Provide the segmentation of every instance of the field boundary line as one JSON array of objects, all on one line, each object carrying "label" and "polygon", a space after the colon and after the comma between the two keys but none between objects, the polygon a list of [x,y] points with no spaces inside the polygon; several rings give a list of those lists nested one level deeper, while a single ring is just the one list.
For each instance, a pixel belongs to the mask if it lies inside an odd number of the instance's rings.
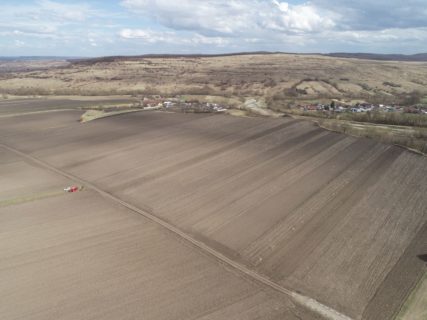
[{"label": "field boundary line", "polygon": [[227,257],[223,254],[204,243],[195,239],[175,226],[157,217],[146,210],[141,209],[131,204],[126,202],[110,193],[103,190],[90,182],[55,167],[44,161],[2,143],[0,143],[1,147],[22,157],[38,165],[76,182],[83,185],[87,188],[91,189],[106,198],[132,211],[161,226],[176,235],[189,242],[200,250],[206,253],[236,270],[255,281],[271,288],[287,296],[291,297],[294,302],[315,312],[327,319],[334,320],[353,320],[353,319],[322,303],[312,298],[308,297],[286,288],[272,281],[266,277]]},{"label": "field boundary line", "polygon": [[62,109],[56,109],[46,110],[34,111],[18,113],[6,114],[0,114],[0,118],[6,118],[22,116],[28,115],[41,114],[53,112],[76,111],[75,110],[77,109],[66,108]]}]

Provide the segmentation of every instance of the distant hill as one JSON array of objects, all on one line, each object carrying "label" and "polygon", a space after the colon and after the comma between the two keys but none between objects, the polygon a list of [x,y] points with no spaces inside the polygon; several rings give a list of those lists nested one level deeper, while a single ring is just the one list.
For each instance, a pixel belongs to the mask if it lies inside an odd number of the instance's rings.
[{"label": "distant hill", "polygon": [[427,61],[427,53],[422,53],[410,55],[398,54],[384,54],[362,53],[331,53],[329,54],[323,54],[326,56],[333,57],[346,58],[367,59],[371,60],[394,61],[405,61],[409,62],[412,61],[417,62]]},{"label": "distant hill", "polygon": [[17,72],[26,71],[43,70],[59,67],[64,67],[69,65],[67,58],[61,57],[44,57],[28,56],[26,57],[0,57],[0,74],[8,72]]},{"label": "distant hill", "polygon": [[155,58],[165,59],[188,58],[204,58],[227,57],[235,56],[258,55],[291,54],[290,55],[296,54],[301,56],[310,55],[318,55],[330,57],[363,59],[382,61],[391,61],[420,62],[427,61],[427,53],[422,53],[410,55],[398,54],[385,54],[363,53],[347,53],[341,52],[325,54],[313,53],[302,53],[280,52],[254,51],[256,52],[240,52],[216,54],[200,54],[196,53],[192,54],[148,54],[128,56],[111,56],[88,58],[68,58],[67,60],[72,63],[91,65],[97,63],[106,63],[116,61],[124,61]]},{"label": "distant hill", "polygon": [[[123,94],[149,96],[156,95],[175,96],[184,95],[226,97],[232,99],[237,105],[239,100],[248,97],[262,97],[267,104],[279,109],[297,101],[329,102],[333,99],[361,100],[373,103],[390,104],[396,103],[413,104],[413,100],[427,97],[427,63],[422,63],[369,60],[363,60],[339,58],[318,54],[247,54],[217,55],[209,59],[207,55],[164,55],[122,56],[62,61],[22,61],[0,62],[0,93],[17,94],[23,95],[47,92],[56,94],[87,95],[100,95]],[[18,75],[12,73],[23,72]]]},{"label": "distant hill", "polygon": [[236,56],[259,55],[288,54],[292,54],[293,53],[278,52],[257,51],[253,52],[241,52],[229,53],[207,54],[196,53],[190,54],[153,54],[131,55],[124,55],[108,56],[89,58],[71,58],[67,61],[78,64],[90,64],[119,61],[127,61],[143,59],[149,59],[153,58],[164,59],[191,58],[204,58],[227,57]]},{"label": "distant hill", "polygon": [[7,61],[7,62],[14,61],[16,62],[21,61],[47,61],[58,60],[63,61],[71,59],[76,59],[81,57],[73,57],[53,56],[0,56],[0,61],[4,62]]},{"label": "distant hill", "polygon": [[363,53],[351,53],[339,52],[326,54],[312,53],[300,53],[278,52],[257,51],[255,52],[240,52],[216,54],[200,54],[196,53],[192,54],[148,54],[128,56],[116,56],[94,57],[90,58],[84,57],[49,56],[0,56],[0,61],[4,62],[13,61],[68,61],[73,63],[86,64],[92,64],[102,62],[109,62],[127,60],[136,60],[144,58],[168,58],[172,59],[177,58],[192,58],[215,57],[241,56],[250,55],[261,55],[284,54],[313,55],[319,55],[331,57],[364,59],[384,61],[416,61],[420,62],[427,61],[427,53],[422,53],[410,55],[398,54],[385,54]]}]

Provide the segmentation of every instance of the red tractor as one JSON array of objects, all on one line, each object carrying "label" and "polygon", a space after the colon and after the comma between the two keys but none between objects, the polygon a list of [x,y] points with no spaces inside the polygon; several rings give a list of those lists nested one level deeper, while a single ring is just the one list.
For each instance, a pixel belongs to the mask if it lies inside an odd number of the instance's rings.
[{"label": "red tractor", "polygon": [[83,188],[76,186],[70,186],[63,189],[65,190],[63,191],[72,193],[80,191]]}]

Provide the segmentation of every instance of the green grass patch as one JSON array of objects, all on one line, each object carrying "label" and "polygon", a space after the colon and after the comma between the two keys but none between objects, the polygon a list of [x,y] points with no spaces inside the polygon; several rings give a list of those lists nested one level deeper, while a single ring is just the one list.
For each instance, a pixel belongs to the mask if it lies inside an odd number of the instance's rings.
[{"label": "green grass patch", "polygon": [[3,207],[20,204],[23,203],[30,202],[46,198],[54,197],[65,194],[63,190],[59,191],[49,192],[33,194],[25,196],[9,199],[0,200],[0,208]]},{"label": "green grass patch", "polygon": [[427,318],[427,272],[426,272],[412,292],[406,301],[396,318],[396,320],[422,320]]},{"label": "green grass patch", "polygon": [[141,111],[141,109],[127,109],[129,110],[124,110],[107,112],[103,110],[87,110],[80,118],[80,122],[83,123],[106,117],[118,115],[132,112]]}]

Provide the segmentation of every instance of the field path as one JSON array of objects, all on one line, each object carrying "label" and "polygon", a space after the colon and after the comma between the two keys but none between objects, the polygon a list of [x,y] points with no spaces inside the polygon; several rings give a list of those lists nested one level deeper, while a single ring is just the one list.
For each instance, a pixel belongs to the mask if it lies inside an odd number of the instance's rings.
[{"label": "field path", "polygon": [[123,206],[132,211],[143,216],[148,219],[163,227],[177,236],[184,239],[199,249],[204,253],[214,257],[222,264],[226,266],[231,267],[239,272],[245,277],[267,286],[275,290],[292,298],[297,303],[321,315],[327,319],[336,320],[352,320],[351,318],[321,303],[316,300],[283,287],[267,278],[231,259],[202,242],[198,241],[176,227],[165,221],[157,217],[149,210],[143,210],[130,204],[99,188],[95,185],[85,180],[61,170],[53,166],[48,163],[34,157],[2,143],[0,143],[1,147],[22,157],[28,161],[70,179],[95,191],[105,198]]}]

